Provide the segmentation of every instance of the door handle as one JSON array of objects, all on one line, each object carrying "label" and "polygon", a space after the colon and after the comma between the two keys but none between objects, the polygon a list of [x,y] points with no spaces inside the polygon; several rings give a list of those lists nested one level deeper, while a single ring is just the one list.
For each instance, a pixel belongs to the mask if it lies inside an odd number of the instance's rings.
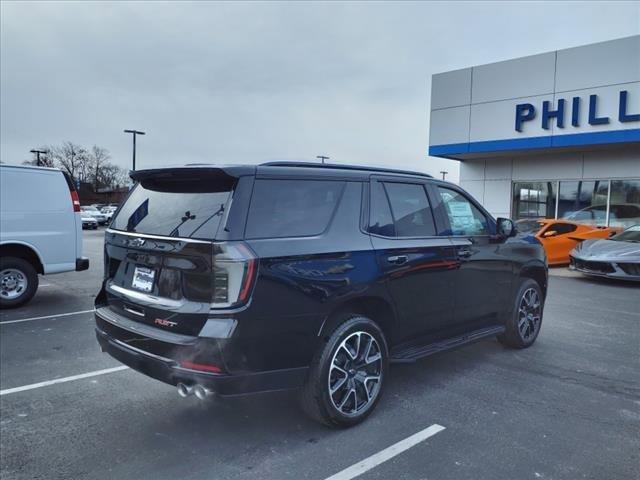
[{"label": "door handle", "polygon": [[462,248],[457,251],[459,257],[463,257],[465,258],[470,257],[473,253],[470,249],[466,248]]},{"label": "door handle", "polygon": [[390,256],[387,258],[387,262],[395,264],[400,265],[404,264],[408,262],[408,257],[405,255],[400,255],[396,256]]}]

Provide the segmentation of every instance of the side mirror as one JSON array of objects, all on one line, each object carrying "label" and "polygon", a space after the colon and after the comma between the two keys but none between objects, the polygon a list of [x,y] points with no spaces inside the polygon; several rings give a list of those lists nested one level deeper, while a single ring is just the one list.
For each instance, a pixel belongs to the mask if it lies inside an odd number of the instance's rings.
[{"label": "side mirror", "polygon": [[517,230],[515,224],[512,219],[504,218],[497,218],[497,231],[499,236],[506,237],[512,237],[517,234]]},{"label": "side mirror", "polygon": [[543,235],[543,237],[552,237],[557,235],[557,232],[552,230],[548,231],[546,231]]}]

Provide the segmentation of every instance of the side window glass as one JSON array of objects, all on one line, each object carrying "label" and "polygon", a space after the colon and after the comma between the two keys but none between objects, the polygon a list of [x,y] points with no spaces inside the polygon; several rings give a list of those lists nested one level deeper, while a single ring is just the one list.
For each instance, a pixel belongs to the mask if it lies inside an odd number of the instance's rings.
[{"label": "side window glass", "polygon": [[259,238],[277,238],[320,235],[327,228],[346,182],[333,181],[256,179],[247,221],[246,237],[250,239]]},{"label": "side window glass", "polygon": [[369,231],[373,234],[390,237],[395,237],[395,228],[387,196],[382,183],[371,181],[371,201],[370,226]]},{"label": "side window glass", "polygon": [[486,216],[465,197],[456,191],[443,187],[437,187],[443,202],[445,210],[449,220],[452,235],[466,235],[470,236],[485,235],[489,234],[488,222]]},{"label": "side window glass", "polygon": [[576,230],[577,226],[572,224],[566,223],[557,223],[549,226],[546,231],[555,231],[557,235],[562,235],[570,233]]},{"label": "side window glass", "polygon": [[435,236],[435,225],[431,208],[429,204],[424,186],[419,184],[398,183],[392,182],[385,182],[385,186],[391,207],[391,211],[395,226],[396,236],[401,237],[412,237]]}]

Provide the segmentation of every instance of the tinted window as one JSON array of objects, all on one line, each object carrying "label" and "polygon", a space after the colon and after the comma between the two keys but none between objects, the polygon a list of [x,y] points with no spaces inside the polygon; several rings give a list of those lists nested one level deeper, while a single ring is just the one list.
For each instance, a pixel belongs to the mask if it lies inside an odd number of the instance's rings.
[{"label": "tinted window", "polygon": [[625,241],[636,242],[640,242],[640,225],[636,225],[614,236],[611,240]]},{"label": "tinted window", "polygon": [[132,232],[187,238],[214,239],[224,211],[224,207],[230,195],[231,188],[227,187],[220,191],[189,193],[171,188],[164,184],[157,190],[146,188],[139,184],[134,189],[118,214],[112,223],[111,228]]},{"label": "tinted window", "polygon": [[487,219],[483,213],[465,197],[456,191],[442,187],[438,187],[449,221],[452,235],[485,235],[489,234],[488,224]]},{"label": "tinted window", "polygon": [[305,180],[256,180],[250,206],[246,234],[246,238],[270,238],[319,235],[326,229],[332,216],[346,182]]},{"label": "tinted window", "polygon": [[414,184],[397,183],[385,182],[384,186],[391,206],[391,210],[395,226],[396,236],[401,237],[408,237],[431,236],[435,235],[435,226],[431,209],[427,198],[425,189],[422,185]]},{"label": "tinted window", "polygon": [[557,235],[562,235],[570,233],[576,230],[577,226],[572,224],[564,223],[558,223],[552,224],[545,230],[545,232],[555,231]]},{"label": "tinted window", "polygon": [[369,231],[374,234],[390,237],[394,237],[396,234],[390,207],[386,193],[383,184],[379,182],[371,182],[371,189],[372,187],[371,198],[370,227]]}]

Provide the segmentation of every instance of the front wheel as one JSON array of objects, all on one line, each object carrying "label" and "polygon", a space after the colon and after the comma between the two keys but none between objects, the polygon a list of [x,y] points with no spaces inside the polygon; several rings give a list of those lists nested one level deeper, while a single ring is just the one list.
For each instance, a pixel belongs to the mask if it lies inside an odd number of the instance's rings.
[{"label": "front wheel", "polygon": [[388,363],[388,351],[384,334],[374,322],[363,316],[352,315],[346,317],[344,322],[340,324],[321,347],[313,360],[307,381],[301,395],[302,407],[311,417],[329,426],[340,427],[349,427],[361,422],[372,412],[380,398],[387,373]]},{"label": "front wheel", "polygon": [[538,283],[531,279],[526,279],[522,282],[515,300],[513,311],[505,324],[506,332],[498,336],[498,340],[505,345],[514,348],[526,348],[532,345],[535,341],[540,331],[542,320],[544,301],[541,289]]},{"label": "front wheel", "polygon": [[21,258],[13,257],[5,257],[0,260],[0,308],[11,308],[20,306],[27,302],[35,295],[38,285],[38,274],[31,263]]}]

